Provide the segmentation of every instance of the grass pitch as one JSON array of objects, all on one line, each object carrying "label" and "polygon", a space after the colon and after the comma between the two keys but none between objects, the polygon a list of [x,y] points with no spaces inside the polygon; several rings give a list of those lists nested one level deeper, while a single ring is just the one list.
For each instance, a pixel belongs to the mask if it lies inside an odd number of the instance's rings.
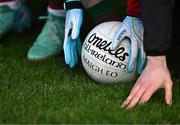
[{"label": "grass pitch", "polygon": [[20,35],[11,35],[2,40],[0,46],[0,123],[70,123],[74,123],[78,124],[83,123],[180,123],[180,100],[179,81],[174,80],[175,85],[173,90],[174,96],[173,107],[167,107],[164,102],[164,92],[161,90],[157,93],[153,97],[148,104],[142,105],[132,110],[121,109],[120,106],[123,101],[127,96],[133,85],[133,83],[125,84],[119,84],[111,86],[100,85],[91,80],[86,74],[81,65],[76,68],[71,70],[64,65],[64,59],[63,54],[55,56],[46,61],[33,63],[28,61],[26,58],[27,52],[41,29],[35,29],[33,28],[27,32]]},{"label": "grass pitch", "polygon": [[29,48],[32,44],[39,32],[39,31],[33,29],[21,35],[15,35],[9,36],[5,39],[4,39],[0,45],[0,118],[0,123],[180,123],[180,94],[178,81],[174,80],[175,83],[174,88],[174,105],[170,108],[165,105],[162,97],[164,97],[163,92],[159,91],[151,100],[148,104],[140,106],[133,110],[125,110],[120,108],[120,105],[128,94],[133,84],[119,84],[111,86],[100,85],[92,81],[86,74],[81,66],[79,66],[75,69],[71,70],[64,65],[64,57],[61,55],[56,56],[44,62],[38,62],[34,63],[30,62],[26,59],[26,55]]}]

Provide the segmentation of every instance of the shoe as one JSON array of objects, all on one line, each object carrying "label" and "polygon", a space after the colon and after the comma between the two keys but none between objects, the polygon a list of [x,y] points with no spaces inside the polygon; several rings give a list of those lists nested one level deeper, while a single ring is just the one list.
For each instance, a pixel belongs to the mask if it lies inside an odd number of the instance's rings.
[{"label": "shoe", "polygon": [[37,38],[33,45],[29,50],[27,56],[28,60],[33,61],[43,60],[48,58],[49,57],[57,54],[61,52],[62,50],[63,43],[64,39],[64,33],[65,23],[65,19],[64,17],[60,17],[52,15],[53,14],[48,14],[48,16],[46,17],[40,17],[43,19],[47,19],[47,20],[40,34]]},{"label": "shoe", "polygon": [[26,6],[25,4],[22,4],[20,8],[17,10],[13,10],[9,8],[10,7],[6,5],[0,6],[0,38],[1,38],[9,32],[20,32],[25,28],[30,26],[31,19],[31,15],[29,10]]}]

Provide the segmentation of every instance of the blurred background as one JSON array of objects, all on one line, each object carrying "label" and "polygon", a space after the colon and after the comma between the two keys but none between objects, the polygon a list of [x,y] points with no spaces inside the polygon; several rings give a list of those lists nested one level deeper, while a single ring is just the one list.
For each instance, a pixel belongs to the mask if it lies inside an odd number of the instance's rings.
[{"label": "blurred background", "polygon": [[[48,0],[25,0],[25,1],[27,4],[32,13],[33,19],[33,24],[38,24],[39,26],[39,24],[38,21],[39,23],[38,17],[44,15],[46,15],[47,10],[47,6]],[[115,5],[111,7],[115,7],[114,6],[120,11],[118,11],[119,15],[121,15],[122,18],[121,19],[124,17],[126,10],[126,0],[111,0],[114,4]],[[91,22],[90,20],[88,17],[89,20],[87,20],[89,24]]]}]

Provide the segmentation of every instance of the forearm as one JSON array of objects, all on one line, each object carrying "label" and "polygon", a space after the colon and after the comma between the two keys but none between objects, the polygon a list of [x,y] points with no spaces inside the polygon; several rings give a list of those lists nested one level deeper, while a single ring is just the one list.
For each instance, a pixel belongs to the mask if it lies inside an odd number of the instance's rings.
[{"label": "forearm", "polygon": [[127,5],[127,15],[131,16],[140,17],[141,14],[140,9],[140,1],[138,0],[128,0]]},{"label": "forearm", "polygon": [[148,63],[152,64],[154,67],[161,67],[164,66],[162,67],[167,68],[166,56],[147,56],[147,59]]},{"label": "forearm", "polygon": [[144,32],[144,45],[145,51],[148,56],[162,56],[167,55],[168,52],[170,48],[172,39],[172,19],[173,7],[173,1],[175,0],[144,0],[141,2],[142,14],[142,18],[145,31]]}]

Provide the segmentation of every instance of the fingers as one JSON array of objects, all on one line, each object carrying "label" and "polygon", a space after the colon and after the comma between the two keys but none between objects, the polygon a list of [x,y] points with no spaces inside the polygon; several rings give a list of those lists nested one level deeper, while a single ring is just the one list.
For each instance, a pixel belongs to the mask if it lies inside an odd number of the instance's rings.
[{"label": "fingers", "polygon": [[[150,86],[147,90],[143,95],[140,101],[140,104],[143,104],[149,101],[149,100],[156,91],[162,87],[163,86]],[[166,83],[164,87],[165,87],[165,100],[168,105],[172,105],[172,81],[168,81],[170,82]]]},{"label": "fingers", "polygon": [[71,38],[69,37],[67,37],[66,41],[65,39],[64,47],[65,61],[68,66],[71,62],[71,57],[72,59],[71,54]]},{"label": "fingers", "polygon": [[149,100],[149,99],[155,91],[159,88],[158,86],[154,86],[154,84],[147,84],[149,83],[144,84],[145,81],[144,81],[141,76],[137,81],[135,85],[130,93],[130,94],[127,99],[126,99],[121,107],[123,108],[125,107],[129,109],[134,108],[137,104],[141,102],[141,104],[144,100],[144,102]]},{"label": "fingers", "polygon": [[[135,85],[127,99],[124,101],[121,107],[123,108],[125,107],[129,109],[134,108],[139,102],[139,104],[143,104],[149,101],[153,94],[164,85],[165,91],[165,98],[167,105],[172,105],[172,96],[173,98],[172,92],[172,88],[173,84],[171,80],[165,82],[168,82],[164,84],[163,83],[159,84],[148,84],[151,86],[140,86],[140,83],[137,82],[137,85]],[[160,86],[157,85],[162,85]]]},{"label": "fingers", "polygon": [[138,83],[138,81],[132,89],[129,95],[126,100],[125,100],[121,106],[123,108],[127,106],[130,102],[139,89],[140,88],[140,84],[136,84]]},{"label": "fingers", "polygon": [[132,38],[131,43],[130,47],[131,45],[130,52],[130,57],[128,63],[128,72],[132,72],[136,65],[137,61],[138,47],[137,42],[133,42],[135,41],[135,38]]},{"label": "fingers", "polygon": [[69,66],[71,67],[69,68],[74,68],[78,61],[78,57],[76,47],[76,41],[72,41],[71,48],[71,62]]},{"label": "fingers", "polygon": [[77,39],[79,37],[80,31],[80,25],[76,23],[75,23],[72,28],[72,34],[71,35],[72,39]]},{"label": "fingers", "polygon": [[111,47],[112,50],[114,50],[121,44],[122,40],[126,37],[130,37],[129,33],[130,32],[126,30],[128,30],[125,24],[123,23],[122,22],[120,29],[117,33],[113,39]]},{"label": "fingers", "polygon": [[66,58],[66,48],[69,41],[70,41],[69,34],[71,27],[70,28],[70,23],[71,22],[67,21],[67,18],[65,24],[66,22],[65,27],[64,41],[63,47],[65,56]]},{"label": "fingers", "polygon": [[[78,61],[77,51],[76,44],[77,40],[72,39],[72,35],[73,33],[71,31],[73,27],[72,24],[71,26],[69,21],[66,22],[65,33],[64,44],[63,49],[64,47],[65,61],[66,63],[70,68],[74,68]],[[75,27],[77,27],[76,24]]]},{"label": "fingers", "polygon": [[[74,38],[74,40],[78,38],[80,33],[81,26],[83,21],[83,16],[77,16],[79,17],[74,16],[74,19],[72,23],[73,27],[72,25],[72,33],[71,36],[73,40]],[[82,10],[78,10],[77,9],[78,13],[82,13],[79,15],[83,15],[82,12],[83,14]]]},{"label": "fingers", "polygon": [[141,97],[145,91],[145,88],[142,88],[142,86],[134,96],[133,98],[127,107],[128,108],[130,109],[135,107],[139,102],[139,101],[141,98]]},{"label": "fingers", "polygon": [[144,93],[141,98],[140,102],[138,103],[143,104],[149,101],[149,100],[156,91],[161,88],[161,86],[157,86],[158,84],[153,85],[155,84],[153,84],[148,87],[148,88]]},{"label": "fingers", "polygon": [[146,60],[146,52],[145,54],[143,43],[141,43],[142,45],[140,47],[140,52],[142,56],[140,57],[142,57],[141,60],[141,65],[139,73],[140,74],[143,70],[145,66]]},{"label": "fingers", "polygon": [[172,105],[172,99],[173,95],[172,92],[172,88],[173,84],[171,80],[170,80],[165,84],[164,88],[165,86],[165,100],[167,105]]},{"label": "fingers", "polygon": [[[142,87],[141,86],[135,94],[134,93],[128,97],[131,97],[126,101],[128,102],[124,102],[127,104],[123,105],[123,106],[128,108],[129,109],[133,108],[138,104],[140,99],[141,99],[141,97],[146,90],[146,88]],[[131,98],[131,99],[130,100],[130,98]]]},{"label": "fingers", "polygon": [[77,44],[76,43],[77,50],[79,55],[81,55],[82,45],[80,38],[78,38],[76,42]]},{"label": "fingers", "polygon": [[[66,64],[71,68],[74,68],[78,62],[78,51],[77,44],[81,44],[80,43],[80,40],[79,43],[78,42],[78,40],[72,40],[71,37],[67,37],[69,38],[65,41],[68,41],[66,42],[64,51],[65,55],[65,60]],[[81,47],[80,45],[79,47]]]}]

